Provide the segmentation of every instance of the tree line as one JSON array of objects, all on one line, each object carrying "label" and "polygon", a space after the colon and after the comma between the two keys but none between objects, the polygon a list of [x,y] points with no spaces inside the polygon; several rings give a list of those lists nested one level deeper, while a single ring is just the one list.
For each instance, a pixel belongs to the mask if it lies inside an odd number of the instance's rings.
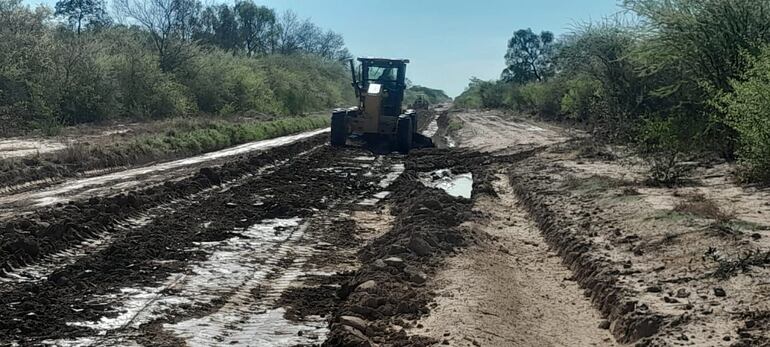
[{"label": "tree line", "polygon": [[33,8],[23,5],[20,0],[0,0],[0,125],[0,134],[38,128],[53,129],[62,125],[98,121],[115,117],[154,118],[204,113],[211,114],[228,114],[250,111],[278,114],[295,114],[349,103],[352,98],[347,75],[340,61],[351,57],[340,34],[322,28],[290,11],[278,13],[273,9],[244,0],[233,3],[204,6],[199,0],[115,0],[110,12],[102,0],[60,0],[53,9],[43,6]]},{"label": "tree line", "polygon": [[586,24],[559,38],[547,31],[537,33],[530,29],[516,30],[509,41],[505,57],[506,67],[498,81],[473,79],[464,93],[456,99],[456,104],[467,107],[508,108],[552,119],[573,121],[587,126],[597,140],[630,144],[649,161],[653,180],[664,183],[677,182],[686,171],[683,161],[717,155],[730,160],[737,159],[740,167],[739,178],[752,181],[770,181],[770,97],[770,10],[770,1],[692,0],[624,0],[621,6],[630,16]]}]

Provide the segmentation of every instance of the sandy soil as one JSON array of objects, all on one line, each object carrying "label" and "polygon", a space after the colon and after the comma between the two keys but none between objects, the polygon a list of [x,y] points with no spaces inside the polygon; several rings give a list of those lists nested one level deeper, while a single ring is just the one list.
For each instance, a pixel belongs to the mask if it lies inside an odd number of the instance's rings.
[{"label": "sandy soil", "polygon": [[[417,323],[414,333],[429,336],[445,344],[463,346],[611,346],[615,343],[608,326],[572,277],[571,271],[561,264],[561,259],[551,250],[526,212],[522,209],[505,176],[498,172],[492,185],[498,197],[484,196],[477,199],[473,209],[482,216],[467,224],[470,229],[489,236],[494,240],[469,249],[447,260],[447,265],[437,273],[429,285],[438,295],[431,313]],[[525,146],[544,146],[564,141],[567,137],[560,129],[532,121],[514,118],[495,111],[450,113],[450,122],[461,122],[462,127],[454,132],[452,139],[463,148],[503,154],[510,149]]]},{"label": "sandy soil", "polygon": [[458,146],[486,152],[490,152],[518,145],[548,145],[564,141],[568,138],[565,130],[547,124],[509,115],[499,111],[474,111],[468,112],[451,113],[451,117],[463,125],[451,134]]},{"label": "sandy soil", "polygon": [[119,124],[107,126],[86,126],[66,128],[61,135],[50,137],[41,137],[37,136],[4,138],[0,139],[0,159],[18,158],[37,155],[62,150],[71,144],[87,142],[92,143],[112,143],[132,132],[139,131],[143,128],[151,128],[150,124],[143,125],[138,123],[133,124]]},{"label": "sandy soil", "polygon": [[59,141],[47,139],[32,139],[13,138],[0,140],[0,159],[4,159],[28,156],[50,152],[66,148],[66,144]]},{"label": "sandy soil", "polygon": [[[573,237],[589,247],[583,256],[602,260],[606,271],[603,276],[626,302],[634,302],[636,319],[618,314],[612,320],[613,332],[620,338],[641,339],[646,345],[725,346],[763,345],[767,343],[767,316],[770,291],[767,286],[767,263],[761,260],[770,249],[767,239],[770,228],[770,211],[767,204],[768,190],[755,187],[740,187],[730,177],[730,166],[726,164],[706,165],[696,170],[691,184],[674,188],[645,186],[646,173],[636,158],[610,148],[602,149],[606,153],[616,152],[617,156],[594,156],[580,142],[553,147],[513,168],[512,177],[519,179],[520,189],[527,191],[541,218],[557,229],[566,230],[557,236],[563,241]],[[644,329],[635,328],[634,323],[646,319],[653,323]],[[755,254],[754,263],[750,263],[747,254]],[[570,246],[562,245],[565,254]]]},{"label": "sandy soil", "polygon": [[420,321],[414,332],[457,346],[614,346],[614,339],[607,329],[599,328],[603,321],[572,277],[571,272],[563,266],[557,254],[549,249],[536,226],[520,206],[505,176],[500,175],[494,185],[499,198],[481,197],[473,209],[485,215],[482,219],[469,223],[469,227],[494,237],[494,242],[484,243],[448,260],[446,268],[439,272],[429,285],[438,293],[437,305],[429,316]]}]

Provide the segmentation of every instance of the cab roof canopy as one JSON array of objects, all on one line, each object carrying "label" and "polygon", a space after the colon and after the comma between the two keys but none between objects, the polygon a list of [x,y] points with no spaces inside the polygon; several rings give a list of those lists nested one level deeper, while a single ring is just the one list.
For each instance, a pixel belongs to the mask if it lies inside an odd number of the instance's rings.
[{"label": "cab roof canopy", "polygon": [[362,58],[358,58],[358,61],[363,63],[365,62],[369,64],[373,64],[381,66],[389,66],[404,65],[410,63],[409,59],[391,59],[385,58],[367,57]]}]

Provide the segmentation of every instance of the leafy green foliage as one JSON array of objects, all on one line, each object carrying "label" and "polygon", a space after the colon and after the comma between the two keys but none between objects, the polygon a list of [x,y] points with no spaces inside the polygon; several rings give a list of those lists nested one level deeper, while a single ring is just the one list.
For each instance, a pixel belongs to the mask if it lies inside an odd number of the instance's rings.
[{"label": "leafy green foliage", "polygon": [[[157,119],[198,114],[227,115],[253,112],[278,115],[298,115],[318,110],[350,105],[355,101],[346,70],[337,60],[344,51],[344,43],[338,35],[323,31],[308,21],[296,21],[300,26],[284,32],[285,37],[300,45],[285,55],[277,53],[282,45],[275,28],[284,21],[271,10],[244,0],[233,7],[211,7],[225,12],[213,12],[213,20],[231,19],[232,31],[225,31],[206,26],[200,3],[194,0],[153,0],[146,3],[129,0],[118,0],[119,13],[136,15],[138,26],[119,25],[90,30],[101,3],[94,0],[62,0],[58,7],[60,16],[76,16],[84,30],[78,35],[72,35],[77,26],[57,27],[52,25],[53,14],[43,6],[33,10],[17,0],[0,0],[0,135],[41,128],[46,134],[55,134],[62,126],[123,117],[134,119]],[[208,29],[231,44],[203,40]]]},{"label": "leafy green foliage", "polygon": [[[768,126],[770,105],[766,100],[770,90],[770,52],[770,1],[689,0],[625,0],[621,5],[633,15],[635,25],[617,19],[588,24],[556,40],[524,30],[517,31],[509,43],[505,62],[510,66],[499,81],[482,82],[474,80],[458,99],[458,105],[468,107],[504,107],[549,118],[567,117],[584,122],[598,140],[632,144],[650,164],[652,180],[661,183],[677,183],[688,172],[686,161],[708,151],[732,160],[737,154],[742,170],[742,177],[751,180],[770,180],[770,131]],[[534,72],[538,66],[546,66],[538,71],[553,71],[554,76],[543,82],[542,74]],[[542,60],[529,59],[543,55]]]},{"label": "leafy green foliage", "polygon": [[760,44],[770,42],[770,2],[764,1],[690,0],[624,0],[624,7],[638,14],[647,26],[647,30],[655,34],[649,37],[649,46],[645,53],[654,57],[648,61],[650,68],[661,68],[673,64],[686,71],[690,78],[701,80],[721,90],[729,90],[731,79],[739,76],[746,66],[746,56],[741,52],[748,51],[756,55],[760,48]]},{"label": "leafy green foliage", "polygon": [[684,163],[687,155],[697,149],[699,144],[693,141],[699,132],[697,121],[690,119],[683,115],[679,115],[665,119],[659,119],[655,118],[646,120],[640,128],[635,146],[639,153],[647,162],[650,167],[650,183],[657,184],[672,185],[680,183],[692,170],[691,166]]},{"label": "leafy green foliage", "polygon": [[552,58],[554,39],[553,33],[545,31],[538,35],[534,33],[531,29],[522,29],[516,31],[508,43],[508,50],[505,56],[507,68],[502,72],[502,79],[507,82],[523,83],[537,81],[543,81],[553,74]]},{"label": "leafy green foliage", "polygon": [[751,58],[750,67],[739,80],[731,80],[731,87],[735,92],[722,95],[718,101],[725,113],[726,123],[736,131],[739,143],[738,154],[744,170],[743,177],[750,180],[770,181],[770,97],[770,47],[766,47],[758,58]]},{"label": "leafy green foliage", "polygon": [[515,102],[519,109],[526,110],[546,118],[552,117],[555,118],[559,117],[561,108],[561,100],[564,94],[562,82],[558,80],[552,80],[545,82],[535,82],[519,86],[513,86],[514,91],[513,94]]},{"label": "leafy green foliage", "polygon": [[199,110],[208,113],[241,113],[251,110],[264,113],[279,113],[280,104],[267,84],[267,77],[265,72],[260,66],[259,61],[245,57],[239,57],[220,51],[214,51],[208,54],[196,56],[190,63],[179,70],[178,75],[183,76],[183,82],[195,99]]},{"label": "leafy green foliage", "polygon": [[75,30],[79,36],[83,27],[102,27],[108,25],[110,20],[106,12],[104,3],[100,0],[59,0],[55,6],[55,15],[65,17],[69,23]]},{"label": "leafy green foliage", "polygon": [[570,118],[583,122],[589,121],[593,114],[594,107],[599,101],[600,95],[598,91],[601,87],[601,82],[586,75],[582,75],[566,81],[566,91],[560,102],[561,113],[568,114]]},{"label": "leafy green foliage", "polygon": [[482,81],[476,78],[472,78],[471,81],[464,91],[454,99],[454,106],[462,108],[478,109],[483,107],[482,103],[480,90],[481,86],[480,85]]}]

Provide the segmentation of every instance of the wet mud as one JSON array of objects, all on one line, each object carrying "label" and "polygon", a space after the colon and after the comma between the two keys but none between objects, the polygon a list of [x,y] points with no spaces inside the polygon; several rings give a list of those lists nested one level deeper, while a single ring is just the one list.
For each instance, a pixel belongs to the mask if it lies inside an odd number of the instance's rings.
[{"label": "wet mud", "polygon": [[[0,285],[0,333],[3,344],[13,340],[22,344],[95,335],[92,328],[70,323],[81,321],[97,321],[116,316],[115,304],[108,298],[126,287],[155,286],[167,279],[168,275],[187,271],[186,264],[203,261],[210,256],[197,245],[246,236],[232,231],[243,230],[260,221],[278,218],[309,218],[319,211],[333,209],[339,202],[370,194],[380,189],[376,184],[380,173],[364,178],[369,168],[359,167],[342,172],[323,170],[343,158],[358,154],[357,150],[339,150],[323,147],[306,156],[298,157],[263,176],[243,179],[244,175],[265,164],[280,161],[316,146],[326,138],[311,140],[233,162],[218,168],[205,169],[191,178],[131,194],[55,207],[42,212],[33,219],[22,219],[7,223],[2,234],[6,279]],[[198,197],[148,224],[124,230],[105,247],[53,272],[46,277],[30,279],[14,276],[20,269],[47,254],[68,248],[80,240],[110,231],[110,226],[117,220],[149,206],[186,196],[237,178],[239,183]],[[222,298],[187,309],[186,316],[217,310]],[[288,262],[277,267],[291,265],[291,256]]]}]

